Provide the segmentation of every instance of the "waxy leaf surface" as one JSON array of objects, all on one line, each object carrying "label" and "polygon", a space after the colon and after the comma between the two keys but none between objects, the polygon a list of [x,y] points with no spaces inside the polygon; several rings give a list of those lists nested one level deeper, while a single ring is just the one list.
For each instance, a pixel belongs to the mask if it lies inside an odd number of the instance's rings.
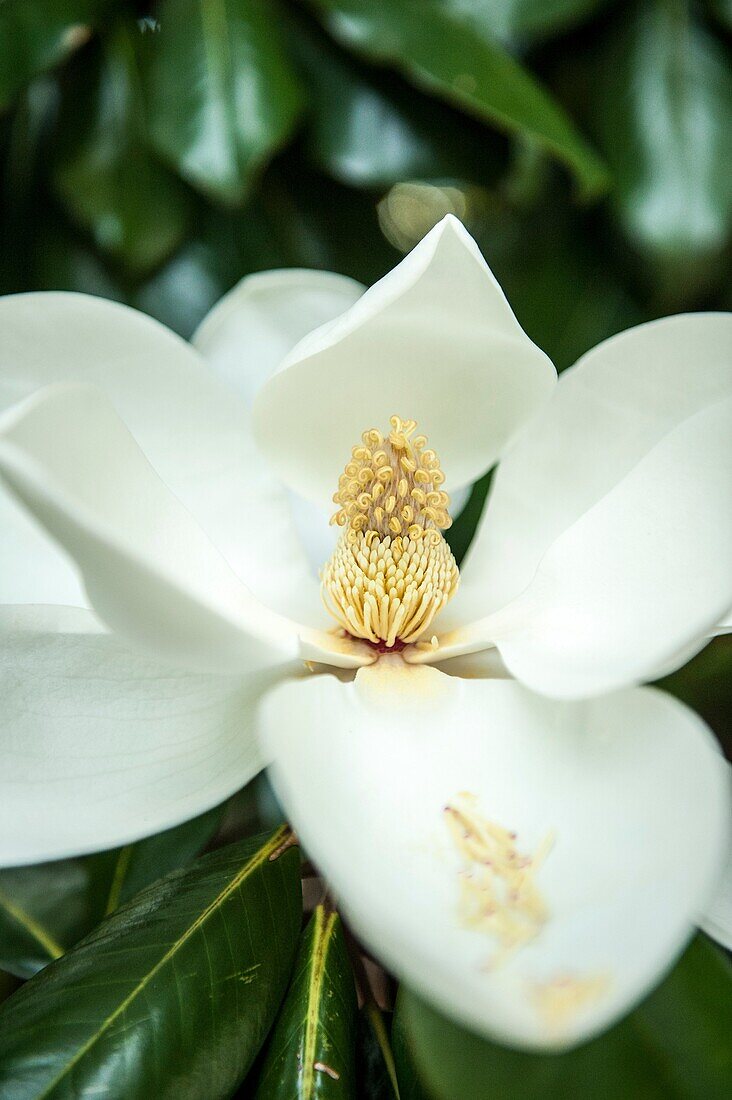
[{"label": "waxy leaf surface", "polygon": [[9,1100],[28,1100],[42,1096],[57,1100],[104,1093],[126,1099],[228,1097],[246,1074],[272,1022],[287,984],[302,916],[298,849],[282,850],[289,833],[283,829],[220,849],[200,859],[190,869],[172,873],[104,921],[89,937],[22,987],[0,1009],[0,1095]]},{"label": "waxy leaf surface", "polygon": [[290,988],[269,1042],[256,1093],[256,1100],[352,1100],[356,1097],[355,1066],[356,1008],[355,987],[340,919],[337,914],[318,905],[302,937]]}]

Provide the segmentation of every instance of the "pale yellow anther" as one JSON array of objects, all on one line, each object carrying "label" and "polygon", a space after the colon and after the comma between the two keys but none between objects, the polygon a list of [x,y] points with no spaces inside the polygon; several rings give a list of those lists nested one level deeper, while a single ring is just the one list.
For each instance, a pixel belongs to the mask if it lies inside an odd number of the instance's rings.
[{"label": "pale yellow anther", "polygon": [[362,443],[354,447],[333,499],[338,508],[330,522],[346,529],[322,574],[323,601],[347,634],[390,648],[398,643],[411,644],[423,634],[457,589],[459,578],[458,567],[440,531],[450,526],[448,495],[439,489],[445,479],[434,450],[425,450],[427,439],[424,435],[414,436],[416,421],[390,417],[391,431],[386,438],[375,428],[362,433]]},{"label": "pale yellow anther", "polygon": [[478,809],[476,796],[464,791],[458,793],[444,808],[445,819],[456,849],[464,861],[459,875],[460,889],[459,914],[463,925],[491,936],[497,941],[498,951],[486,964],[489,969],[495,969],[517,950],[537,937],[549,918],[549,911],[536,882],[536,875],[551,850],[554,840],[553,834],[547,834],[536,852],[530,856],[519,851],[516,846],[516,834],[483,816]]}]

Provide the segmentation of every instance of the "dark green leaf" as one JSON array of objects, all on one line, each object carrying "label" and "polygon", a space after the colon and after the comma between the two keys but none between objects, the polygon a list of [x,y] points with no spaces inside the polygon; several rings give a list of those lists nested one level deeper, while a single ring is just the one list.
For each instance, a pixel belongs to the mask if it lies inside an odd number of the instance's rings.
[{"label": "dark green leaf", "polygon": [[452,8],[447,8],[437,0],[311,0],[328,30],[340,41],[374,61],[395,66],[420,88],[444,98],[472,114],[507,131],[525,134],[572,170],[584,195],[590,198],[603,190],[608,182],[603,164],[578,132],[564,111],[527,71],[488,36]]},{"label": "dark green leaf", "polygon": [[475,229],[476,237],[521,323],[529,335],[552,359],[559,370],[566,368],[592,347],[615,333],[647,319],[646,314],[638,307],[607,256],[597,244],[593,244],[586,218],[564,202],[551,190],[527,211],[520,210],[496,194],[492,195]]},{"label": "dark green leaf", "polygon": [[107,869],[109,886],[105,902],[104,914],[108,915],[127,902],[144,888],[170,872],[186,866],[197,856],[214,835],[223,818],[226,807],[224,803],[180,825],[110,852],[95,856],[87,857],[87,862],[98,861],[99,867]]},{"label": "dark green leaf", "polygon": [[100,874],[99,869],[81,859],[69,859],[27,867],[0,870],[0,967],[20,977],[28,978],[57,958],[95,926],[103,915],[106,893],[106,874]]},{"label": "dark green leaf", "polygon": [[190,198],[184,186],[151,156],[145,144],[145,125],[134,40],[130,31],[120,26],[106,39],[101,54],[92,60],[93,72],[80,68],[66,93],[59,129],[62,143],[55,171],[55,183],[62,201],[73,218],[91,233],[98,248],[116,258],[131,274],[143,274],[160,263],[182,241],[189,224]]},{"label": "dark green leaf", "polygon": [[159,31],[148,35],[147,83],[151,140],[161,155],[171,162],[185,179],[210,197],[233,205],[244,201],[255,173],[289,137],[301,106],[300,94],[280,41],[279,8],[272,0],[165,0],[159,10]]},{"label": "dark green leaf", "polygon": [[387,1024],[382,1013],[373,1001],[368,1001],[359,1012],[357,1040],[357,1077],[359,1089],[359,1100],[400,1100],[400,1094]]},{"label": "dark green leaf", "polygon": [[105,8],[109,6],[109,0],[5,0],[0,7],[0,109],[5,108],[17,92],[35,76],[59,63],[88,40],[95,25],[99,23]]},{"label": "dark green leaf", "polygon": [[116,850],[81,858],[62,860],[32,866],[0,870],[0,967],[27,979],[64,953],[97,925],[101,919],[144,887],[171,871],[190,863],[212,836],[223,816],[225,806],[220,806],[177,827]]},{"label": "dark green leaf", "polygon": [[269,1041],[256,1091],[256,1100],[310,1100],[336,1098],[351,1100],[355,1097],[355,1061],[356,1007],[355,986],[339,915],[317,906],[303,934],[290,988]]},{"label": "dark green leaf", "polygon": [[690,19],[688,7],[677,0],[656,0],[638,5],[630,17],[625,15],[610,45],[594,106],[599,140],[614,174],[613,207],[622,228],[647,265],[647,278],[655,282],[665,303],[676,306],[693,300],[721,277],[720,257],[732,231],[732,71],[721,45]]},{"label": "dark green leaf", "polygon": [[401,180],[451,178],[490,180],[496,178],[504,158],[500,139],[491,131],[447,106],[428,100],[391,73],[378,73],[349,59],[321,33],[316,35],[311,20],[297,19],[287,39],[308,83],[311,108],[307,133],[307,147],[315,164],[336,179],[357,187],[385,188]]},{"label": "dark green leaf", "polygon": [[508,44],[546,37],[559,33],[588,17],[607,2],[607,0],[443,0],[443,6],[453,11],[487,35],[491,35]]},{"label": "dark green leaf", "polygon": [[122,302],[127,301],[127,292],[124,286],[106,266],[95,251],[60,218],[49,217],[42,222],[33,261],[33,279],[34,289],[45,290],[66,290],[95,295]]},{"label": "dark green leaf", "polygon": [[[261,210],[289,266],[301,266],[334,271],[348,275],[368,285],[376,281],[399,261],[400,255],[385,239],[379,225],[376,201],[368,194],[338,185],[319,175],[300,173],[296,188],[291,186],[292,173],[297,171],[297,162],[288,158],[268,174],[260,193]],[[251,234],[245,217],[239,220],[239,237]]]},{"label": "dark green leaf", "polygon": [[13,975],[0,970],[0,1003],[7,999],[11,994],[15,992],[19,985],[19,980]]},{"label": "dark green leaf", "polygon": [[729,719],[732,712],[732,635],[728,634],[716,638],[682,668],[661,680],[659,686],[676,696],[699,713],[710,725],[726,750],[728,757],[732,760],[732,724]]},{"label": "dark green leaf", "polygon": [[717,19],[725,26],[732,31],[732,0],[708,0],[708,6]]},{"label": "dark green leaf", "polygon": [[204,856],[189,870],[174,872],[118,911],[66,955],[29,981],[0,1008],[0,1093],[9,1100],[76,1097],[104,1093],[127,1100],[216,1098],[229,1096],[249,1068],[269,1028],[285,988],[295,952],[301,912],[298,850],[281,850],[288,831],[282,829],[269,836],[254,838]]},{"label": "dark green leaf", "polygon": [[568,1053],[543,1055],[522,1053],[492,1044],[448,1021],[409,992],[401,991],[397,1006],[394,1040],[402,1100],[416,1100],[423,1095],[414,1074],[416,1066],[427,1090],[438,1100],[494,1100],[496,1096],[514,1100],[545,1100],[570,1096],[606,1100],[631,1097],[635,1100],[726,1100],[732,1075],[732,969],[727,959],[704,939],[698,936],[668,979],[631,1015],[603,1036]]}]

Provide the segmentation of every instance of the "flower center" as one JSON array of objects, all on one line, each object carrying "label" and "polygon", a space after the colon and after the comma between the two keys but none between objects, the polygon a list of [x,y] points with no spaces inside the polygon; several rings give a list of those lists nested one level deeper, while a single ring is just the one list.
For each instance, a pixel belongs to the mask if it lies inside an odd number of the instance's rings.
[{"label": "flower center", "polygon": [[322,574],[322,596],[327,609],[350,635],[369,641],[381,650],[399,648],[417,641],[458,588],[459,569],[441,531],[451,526],[448,495],[440,488],[446,480],[435,451],[428,449],[425,435],[415,436],[416,422],[394,416],[390,418],[391,432],[385,437],[374,428],[363,433],[361,444],[355,446],[332,500],[339,506],[330,522],[345,529]]}]

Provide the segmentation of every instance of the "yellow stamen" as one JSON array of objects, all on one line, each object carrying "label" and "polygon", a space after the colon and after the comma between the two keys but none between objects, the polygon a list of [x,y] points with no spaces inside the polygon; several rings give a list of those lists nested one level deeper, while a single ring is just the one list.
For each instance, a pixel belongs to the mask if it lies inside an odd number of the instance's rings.
[{"label": "yellow stamen", "polygon": [[448,495],[440,488],[445,479],[434,450],[426,450],[427,438],[415,435],[416,421],[390,418],[391,432],[385,437],[375,428],[362,433],[362,442],[354,447],[333,499],[339,507],[330,521],[345,530],[321,576],[324,605],[350,635],[389,647],[416,642],[457,589],[460,573],[441,531],[451,526]]}]

